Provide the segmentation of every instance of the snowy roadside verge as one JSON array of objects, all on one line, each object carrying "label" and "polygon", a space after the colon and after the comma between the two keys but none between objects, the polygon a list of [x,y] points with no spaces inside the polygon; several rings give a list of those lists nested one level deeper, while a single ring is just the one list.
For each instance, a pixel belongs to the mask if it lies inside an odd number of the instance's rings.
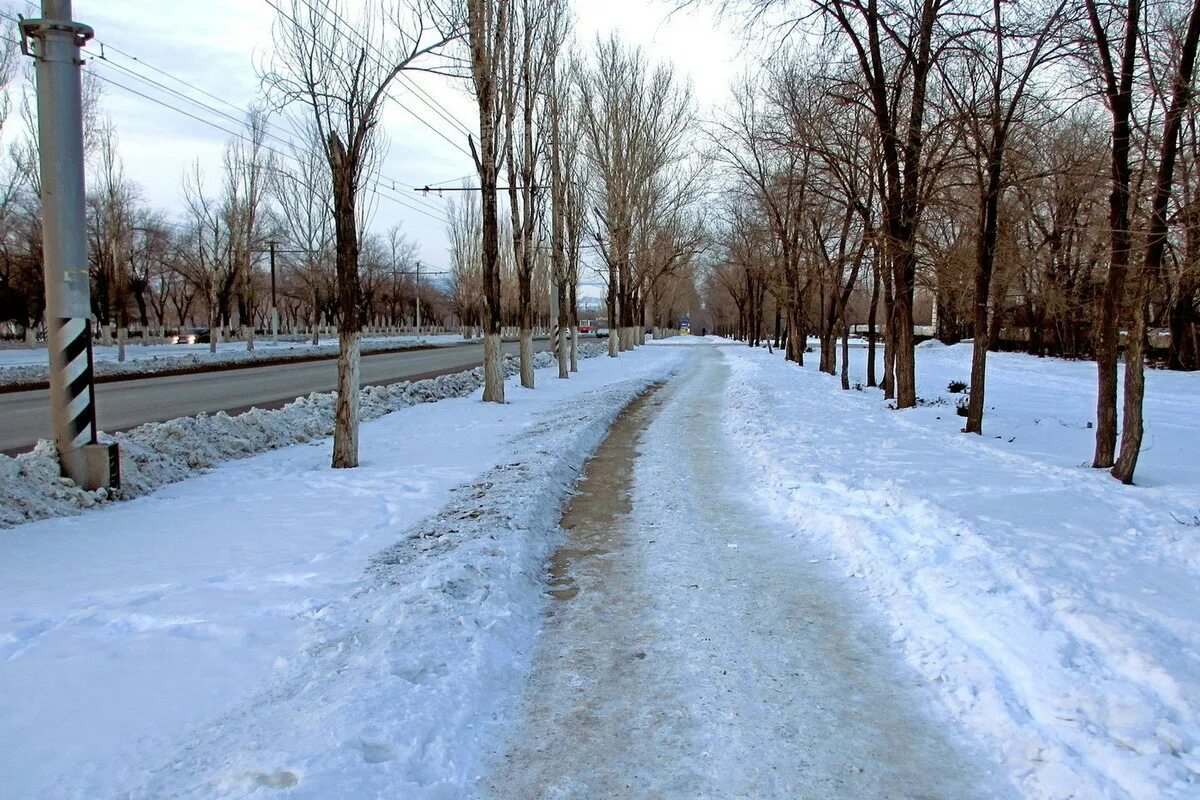
[{"label": "snowy roadside verge", "polygon": [[285,675],[200,733],[181,753],[161,753],[163,766],[128,794],[131,798],[240,796],[262,785],[294,785],[289,796],[315,798],[385,796],[416,798],[460,798],[474,776],[481,750],[503,701],[516,695],[529,668],[546,604],[545,565],[561,537],[557,519],[581,464],[601,442],[618,413],[651,383],[640,377],[594,392],[542,419],[511,441],[504,462],[454,491],[450,503],[371,559],[362,588],[314,615],[321,636]]},{"label": "snowy roadside verge", "polygon": [[[277,346],[269,341],[257,342],[257,350],[247,351],[244,342],[222,343],[215,354],[208,352],[208,345],[128,345],[126,362],[118,362],[115,347],[96,346],[94,372],[98,379],[115,379],[165,375],[332,358],[337,356],[339,346],[336,340],[313,345],[308,341],[281,341]],[[48,358],[45,348],[25,350],[0,350],[0,390],[11,391],[44,388],[49,378]],[[455,345],[464,342],[461,336],[436,336],[432,337],[376,337],[363,339],[362,352],[366,355]]]},{"label": "snowy roadside verge", "polygon": [[[0,529],[40,519],[73,514],[116,499],[125,500],[149,493],[159,487],[183,479],[223,461],[331,436],[334,393],[315,393],[273,410],[254,409],[234,417],[223,412],[142,425],[135,429],[104,438],[121,444],[122,487],[115,494],[102,490],[88,492],[60,475],[54,443],[44,439],[32,451],[13,457],[0,454]],[[361,420],[370,420],[412,405],[468,395],[483,385],[482,367],[419,381],[363,388],[360,405]],[[580,357],[588,358],[608,352],[602,345],[587,343],[580,347]],[[544,368],[553,363],[553,355],[545,352],[535,355],[535,367]],[[507,377],[518,373],[518,359],[507,355],[504,366]]]},{"label": "snowy roadside verge", "polygon": [[[1195,798],[1200,779],[1198,697],[1200,693],[1200,619],[1193,599],[1200,588],[1200,539],[1170,514],[1195,502],[1198,493],[1187,469],[1174,470],[1175,484],[1129,488],[1093,471],[1063,466],[1062,427],[1045,420],[1088,419],[1091,394],[1075,374],[1088,365],[999,358],[989,377],[989,401],[1004,411],[991,415],[991,434],[1006,432],[1000,440],[959,435],[952,405],[891,413],[874,394],[840,391],[835,379],[747,348],[726,348],[733,375],[725,397],[725,423],[760,486],[760,498],[794,523],[795,531],[827,547],[850,581],[874,598],[894,628],[896,643],[937,689],[946,708],[985,743],[1030,798]],[[1148,397],[1151,432],[1174,430],[1188,394],[1164,379]],[[968,348],[917,362],[925,387],[953,361],[957,375],[970,363]],[[1146,456],[1148,474],[1171,475],[1172,450],[1162,446]],[[1040,407],[1028,403],[1046,389]]]}]

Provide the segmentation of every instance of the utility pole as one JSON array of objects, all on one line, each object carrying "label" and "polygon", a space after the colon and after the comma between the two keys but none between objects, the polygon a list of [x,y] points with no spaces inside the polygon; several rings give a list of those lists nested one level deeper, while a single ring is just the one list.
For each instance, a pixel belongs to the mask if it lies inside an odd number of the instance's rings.
[{"label": "utility pole", "polygon": [[42,18],[20,20],[22,51],[35,59],[43,217],[43,253],[50,374],[51,415],[62,473],[87,490],[119,487],[120,475],[118,445],[98,443],[95,415],[90,297],[86,228],[80,48],[93,36],[92,28],[72,20],[71,0],[42,0]]},{"label": "utility pole", "polygon": [[420,280],[421,270],[421,263],[416,261],[416,285],[415,293],[416,297],[416,333],[418,337],[421,335],[421,311],[420,307],[421,293],[421,284]]},{"label": "utility pole", "polygon": [[271,326],[273,343],[277,345],[278,340],[279,316],[278,315],[276,297],[276,250],[277,242],[270,239],[269,245],[271,284]]}]

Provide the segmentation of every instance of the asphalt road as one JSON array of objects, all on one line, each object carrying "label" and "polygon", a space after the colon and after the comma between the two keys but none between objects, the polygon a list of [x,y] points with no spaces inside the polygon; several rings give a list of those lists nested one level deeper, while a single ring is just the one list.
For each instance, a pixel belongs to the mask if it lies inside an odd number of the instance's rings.
[{"label": "asphalt road", "polygon": [[[103,383],[95,386],[99,428],[109,432],[124,430],[146,423],[206,412],[240,413],[252,407],[273,408],[310,393],[332,391],[336,384],[336,359],[241,369]],[[477,343],[424,350],[363,355],[361,373],[362,385],[377,385],[465,370],[482,364],[482,346]],[[51,437],[49,396],[46,390],[0,394],[0,451],[11,455],[31,448],[38,439]],[[504,343],[505,353],[517,353],[518,343]],[[549,342],[535,341],[535,350],[547,349]]]}]

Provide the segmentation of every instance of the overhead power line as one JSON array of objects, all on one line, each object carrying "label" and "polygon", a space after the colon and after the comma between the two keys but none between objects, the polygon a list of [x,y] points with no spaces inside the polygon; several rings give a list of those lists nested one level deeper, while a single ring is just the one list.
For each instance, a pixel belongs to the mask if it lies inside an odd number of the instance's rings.
[{"label": "overhead power line", "polygon": [[[168,109],[246,142],[251,142],[246,136],[216,123],[133,88],[112,78],[98,73],[94,73],[98,79],[148,101]],[[379,196],[442,223],[447,223],[448,219],[442,214],[437,214],[422,207],[410,203],[398,196],[387,193],[386,187],[382,192],[377,182],[368,187]],[[263,145],[263,148],[279,157],[301,164],[294,155]]]},{"label": "overhead power line", "polygon": [[[236,117],[153,79],[143,75],[109,58],[105,54],[95,55],[91,63],[100,65],[106,68],[115,68],[126,75],[181,99],[196,107],[203,109],[248,130],[250,126],[247,122],[248,111],[226,101],[221,102],[240,113],[241,117]],[[295,147],[295,142],[290,138],[272,132],[270,123],[264,123],[264,135],[289,148]],[[390,183],[394,192],[396,183],[406,184],[382,173],[377,178],[382,183]],[[440,213],[440,209],[431,202],[417,202],[434,213]],[[207,95],[204,90],[180,79],[179,82]],[[157,73],[170,76],[166,71],[154,67]],[[136,60],[140,64],[145,65],[144,61]]]},{"label": "overhead power line", "polygon": [[[460,143],[455,141],[401,101],[389,90],[385,90],[383,95],[414,117],[419,122],[466,156],[471,157],[470,152]],[[273,0],[265,0],[275,11],[294,25],[300,25],[295,17],[285,11]],[[333,12],[336,19],[344,30],[352,31],[372,49],[376,50],[370,43],[341,17]],[[311,10],[327,22],[332,21],[307,0],[299,0]],[[334,54],[328,46],[313,37],[313,42],[324,50],[327,55],[333,58]],[[381,58],[364,49],[364,53],[370,56],[377,66],[387,67]]]},{"label": "overhead power line", "polygon": [[[462,123],[443,105],[430,95],[415,81],[409,76],[401,72],[398,77],[404,82],[423,104],[464,135],[469,136],[473,133],[470,128]],[[378,56],[377,63],[383,67],[385,55],[379,47],[365,37],[353,26],[333,7],[326,7],[343,29],[353,33],[363,45]],[[309,0],[299,0],[313,12],[328,21],[328,17]]]},{"label": "overhead power line", "polygon": [[[85,46],[82,50],[92,56],[90,64],[116,70],[125,76],[185,102],[194,107],[215,115],[241,129],[250,130],[247,110],[146,61],[106,41],[93,39],[91,46],[100,46],[100,53]],[[93,71],[97,78],[148,101],[174,111],[229,135],[246,140],[245,136],[224,126],[185,110],[165,101]],[[142,67],[214,100],[240,114],[235,116],[117,62],[108,56],[109,49]],[[446,222],[443,211],[433,202],[419,198],[404,199],[387,194],[381,196],[412,210],[432,216],[439,221]],[[274,133],[268,121],[264,126],[263,135],[291,149],[296,146],[291,138]],[[408,183],[380,173],[375,181],[378,186],[390,185],[391,192],[395,192],[397,184],[412,187]],[[264,147],[271,153],[294,160],[294,156],[281,153],[271,147]],[[0,10],[0,17],[16,23],[18,19]]]}]

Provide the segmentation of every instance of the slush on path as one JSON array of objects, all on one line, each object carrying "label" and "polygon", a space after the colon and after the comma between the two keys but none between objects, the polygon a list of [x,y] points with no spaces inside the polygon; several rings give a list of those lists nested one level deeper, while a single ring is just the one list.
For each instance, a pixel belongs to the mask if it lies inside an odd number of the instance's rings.
[{"label": "slush on path", "polygon": [[883,628],[825,561],[785,534],[789,526],[752,506],[753,491],[721,435],[720,407],[729,371],[717,349],[704,347],[676,378],[639,399],[623,414],[586,468],[586,475],[562,520],[567,538],[552,562],[549,614],[525,695],[508,712],[513,719],[509,734],[488,758],[476,791],[482,798],[986,798],[1015,796],[992,765],[960,740],[951,721],[935,714],[936,702],[920,677],[905,664]]}]

